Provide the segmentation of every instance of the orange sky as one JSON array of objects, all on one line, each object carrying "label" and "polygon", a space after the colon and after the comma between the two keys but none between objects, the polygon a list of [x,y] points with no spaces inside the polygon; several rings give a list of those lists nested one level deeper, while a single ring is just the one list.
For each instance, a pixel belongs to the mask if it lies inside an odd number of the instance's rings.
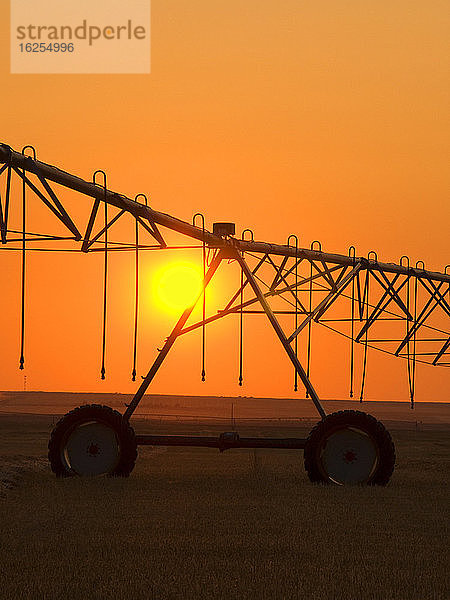
[{"label": "orange sky", "polygon": [[[9,2],[3,0],[0,26],[1,139],[19,151],[24,144],[34,144],[41,159],[89,179],[96,168],[107,170],[109,187],[131,196],[145,191],[155,208],[190,221],[195,211],[205,212],[208,225],[220,220],[235,221],[239,232],[246,227],[254,228],[256,239],[285,243],[289,233],[297,233],[303,246],[319,238],[325,251],[346,253],[352,243],[360,256],[375,248],[383,261],[397,261],[402,254],[425,261],[427,268],[441,270],[449,262],[448,145],[449,66],[448,45],[449,20],[447,2],[345,2],[152,0],[152,73],[148,75],[9,75]],[[137,386],[130,381],[133,295],[132,256],[115,256],[111,266],[107,381],[99,381],[101,290],[101,256],[31,255],[29,267],[26,369],[28,389],[132,392]],[[248,317],[246,348],[246,388],[237,387],[237,320],[232,317],[211,327],[208,333],[208,381],[199,382],[199,334],[180,340],[149,391],[165,393],[291,396],[292,370],[263,318]],[[2,254],[2,343],[0,349],[1,389],[23,389],[23,372],[18,371],[19,295],[19,256],[7,251]],[[347,341],[320,332],[316,333],[311,379],[324,398],[345,397],[348,391]],[[151,254],[143,258],[143,289],[139,370],[144,375],[174,320],[153,303],[150,295],[152,270],[172,256]],[[369,353],[368,399],[408,399],[404,361]],[[427,367],[418,370],[417,399],[450,401],[449,370]],[[219,277],[215,298],[239,275],[231,268]]]}]

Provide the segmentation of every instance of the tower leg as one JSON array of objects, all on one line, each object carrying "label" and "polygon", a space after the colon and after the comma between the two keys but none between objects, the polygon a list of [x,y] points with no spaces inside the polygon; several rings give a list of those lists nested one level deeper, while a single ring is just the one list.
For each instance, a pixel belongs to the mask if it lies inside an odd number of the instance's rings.
[{"label": "tower leg", "polygon": [[236,259],[239,263],[263,309],[283,346],[289,358],[293,364],[298,374],[322,419],[327,415],[320,402],[318,395],[310,381],[306,373],[298,359],[283,330],[258,284],[251,270],[239,252],[236,250]]},{"label": "tower leg", "polygon": [[185,310],[179,319],[166,341],[149,371],[143,380],[138,390],[123,415],[127,421],[134,412],[154,377],[167,356],[175,341],[180,334],[183,328],[199,300],[216,271],[223,258],[223,252],[221,249],[213,260],[208,270],[204,279],[201,293],[192,305]]}]

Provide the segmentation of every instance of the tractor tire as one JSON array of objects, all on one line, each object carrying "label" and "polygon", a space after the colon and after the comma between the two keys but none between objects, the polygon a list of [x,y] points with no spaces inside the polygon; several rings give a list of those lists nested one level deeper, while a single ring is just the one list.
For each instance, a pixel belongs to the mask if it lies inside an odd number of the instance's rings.
[{"label": "tractor tire", "polygon": [[386,485],[389,481],[395,467],[395,448],[390,435],[383,424],[370,415],[361,411],[345,410],[328,415],[314,427],[306,441],[304,452],[304,465],[310,480],[315,483],[333,483],[339,485]]},{"label": "tractor tire", "polygon": [[48,456],[52,471],[59,477],[77,476],[87,476],[91,477],[105,475],[127,477],[133,470],[137,456],[137,447],[134,430],[119,412],[107,406],[92,404],[76,408],[65,415],[56,425],[52,432],[48,446]]}]

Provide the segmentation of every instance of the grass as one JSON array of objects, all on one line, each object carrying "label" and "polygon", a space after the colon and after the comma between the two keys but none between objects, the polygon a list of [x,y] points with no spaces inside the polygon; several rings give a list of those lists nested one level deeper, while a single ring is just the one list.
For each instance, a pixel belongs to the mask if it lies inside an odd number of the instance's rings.
[{"label": "grass", "polygon": [[[391,484],[385,488],[350,488],[311,486],[302,467],[302,451],[237,450],[220,453],[209,449],[172,448],[161,452],[142,447],[136,467],[129,479],[80,479],[56,480],[47,469],[25,471],[19,486],[9,490],[0,502],[1,538],[0,544],[1,598],[69,598],[234,599],[432,599],[449,598],[447,577],[449,441],[448,431],[429,430],[423,431],[393,431],[399,461]],[[0,422],[0,451],[5,460],[44,455],[50,422],[47,417],[1,417]],[[303,430],[267,430],[249,428],[242,434],[305,435]],[[188,433],[194,426],[179,426],[177,432]],[[211,433],[214,428],[204,426],[196,433]],[[155,425],[154,431],[162,431],[163,426]]]}]

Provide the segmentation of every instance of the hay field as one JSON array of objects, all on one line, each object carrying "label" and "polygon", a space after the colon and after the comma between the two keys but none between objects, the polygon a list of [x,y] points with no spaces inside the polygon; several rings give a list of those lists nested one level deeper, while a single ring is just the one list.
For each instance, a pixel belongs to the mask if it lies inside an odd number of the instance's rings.
[{"label": "hay field", "polygon": [[[0,503],[0,569],[2,598],[80,598],[221,599],[431,599],[448,598],[448,493],[450,436],[448,429],[392,430],[397,447],[398,465],[388,488],[347,488],[312,486],[307,479],[302,464],[302,451],[233,450],[222,453],[208,449],[159,449],[141,448],[136,468],[129,479],[56,480],[45,464],[45,450],[52,419],[48,416],[0,416],[0,449],[2,476],[7,482]],[[136,424],[138,431],[211,434],[220,432],[220,426],[146,422]],[[247,424],[241,434],[304,436],[306,431],[299,428],[264,428]]]}]

